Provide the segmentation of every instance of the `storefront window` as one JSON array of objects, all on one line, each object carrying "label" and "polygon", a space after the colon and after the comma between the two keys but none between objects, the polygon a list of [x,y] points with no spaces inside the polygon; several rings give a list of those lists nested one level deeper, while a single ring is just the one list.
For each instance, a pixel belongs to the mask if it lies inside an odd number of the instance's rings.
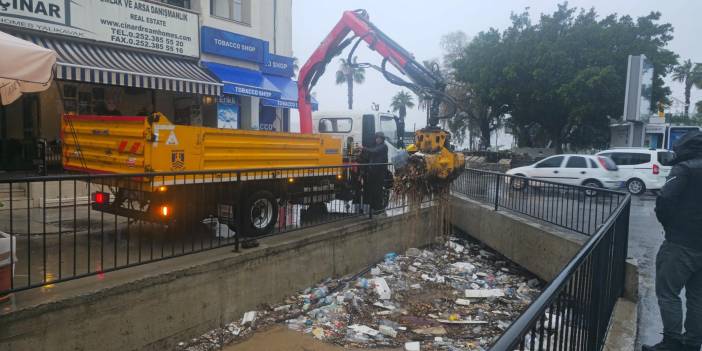
[{"label": "storefront window", "polygon": [[214,16],[242,23],[250,24],[251,0],[211,0],[211,14]]},{"label": "storefront window", "polygon": [[189,0],[160,0],[160,2],[165,3],[170,5],[184,8],[189,9],[191,8],[191,1]]}]

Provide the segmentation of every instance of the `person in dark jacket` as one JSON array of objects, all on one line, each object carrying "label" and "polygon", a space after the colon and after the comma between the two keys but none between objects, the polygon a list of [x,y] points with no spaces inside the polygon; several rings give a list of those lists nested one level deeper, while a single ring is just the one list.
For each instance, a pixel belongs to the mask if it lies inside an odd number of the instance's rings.
[{"label": "person in dark jacket", "polygon": [[[676,155],[673,161],[673,167],[661,192],[657,199],[655,211],[658,219],[665,231],[665,240],[659,249],[656,259],[656,293],[663,323],[663,341],[654,346],[643,345],[643,351],[678,351],[699,350],[702,343],[702,203],[702,132],[694,131],[686,134],[676,143],[673,149]],[[682,288],[686,289],[686,300],[687,314],[683,316],[682,305],[680,295]],[[685,333],[683,334],[683,317]]]},{"label": "person in dark jacket", "polygon": [[[368,167],[365,183],[364,194],[369,201],[367,201],[372,210],[378,211],[384,209],[383,199],[384,197],[384,191],[383,187],[387,170],[387,166],[381,165],[372,165]],[[375,144],[367,147],[363,147],[363,151],[367,156],[368,164],[384,164],[388,163],[388,148],[385,142],[385,135],[381,132],[375,133]]]}]

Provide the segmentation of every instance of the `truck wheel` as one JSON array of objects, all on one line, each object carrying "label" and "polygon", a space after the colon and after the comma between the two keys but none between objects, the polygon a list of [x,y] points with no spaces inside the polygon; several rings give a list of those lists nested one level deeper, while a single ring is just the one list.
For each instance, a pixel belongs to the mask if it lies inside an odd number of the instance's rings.
[{"label": "truck wheel", "polygon": [[243,236],[254,237],[264,235],[270,233],[277,222],[278,212],[278,204],[275,197],[270,191],[264,190],[257,190],[247,197],[244,207],[242,222],[243,222]]}]

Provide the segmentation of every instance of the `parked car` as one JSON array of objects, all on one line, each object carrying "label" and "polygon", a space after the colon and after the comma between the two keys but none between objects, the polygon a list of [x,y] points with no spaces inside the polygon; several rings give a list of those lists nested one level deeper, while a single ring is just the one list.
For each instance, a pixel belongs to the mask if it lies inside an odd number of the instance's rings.
[{"label": "parked car", "polygon": [[[585,186],[599,188],[618,189],[624,186],[624,182],[620,179],[617,166],[611,159],[605,156],[579,155],[574,155],[562,154],[549,157],[531,165],[512,169],[505,173],[509,175],[516,175],[541,180],[558,182],[568,184]],[[513,189],[518,190],[522,189],[530,184],[530,181],[519,178],[510,178],[510,184]],[[586,195],[593,196],[597,193],[595,190],[586,190]],[[537,183],[531,182],[532,186]]]},{"label": "parked car", "polygon": [[627,190],[632,194],[638,195],[642,194],[647,190],[657,190],[662,188],[671,169],[670,163],[674,157],[674,153],[668,150],[664,149],[628,148],[615,148],[617,149],[605,150],[596,154],[609,157],[618,165],[620,177],[626,182]]}]

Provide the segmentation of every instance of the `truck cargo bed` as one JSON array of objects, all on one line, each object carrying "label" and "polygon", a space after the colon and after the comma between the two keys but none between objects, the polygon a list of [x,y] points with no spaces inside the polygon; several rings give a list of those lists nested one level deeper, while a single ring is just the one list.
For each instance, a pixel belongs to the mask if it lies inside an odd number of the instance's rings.
[{"label": "truck cargo bed", "polygon": [[266,168],[334,166],[342,164],[341,141],[330,136],[263,131],[221,129],[205,127],[174,125],[164,116],[156,114],[152,122],[149,117],[131,116],[64,115],[62,119],[63,167],[68,170],[96,173],[125,173],[259,169]]}]

